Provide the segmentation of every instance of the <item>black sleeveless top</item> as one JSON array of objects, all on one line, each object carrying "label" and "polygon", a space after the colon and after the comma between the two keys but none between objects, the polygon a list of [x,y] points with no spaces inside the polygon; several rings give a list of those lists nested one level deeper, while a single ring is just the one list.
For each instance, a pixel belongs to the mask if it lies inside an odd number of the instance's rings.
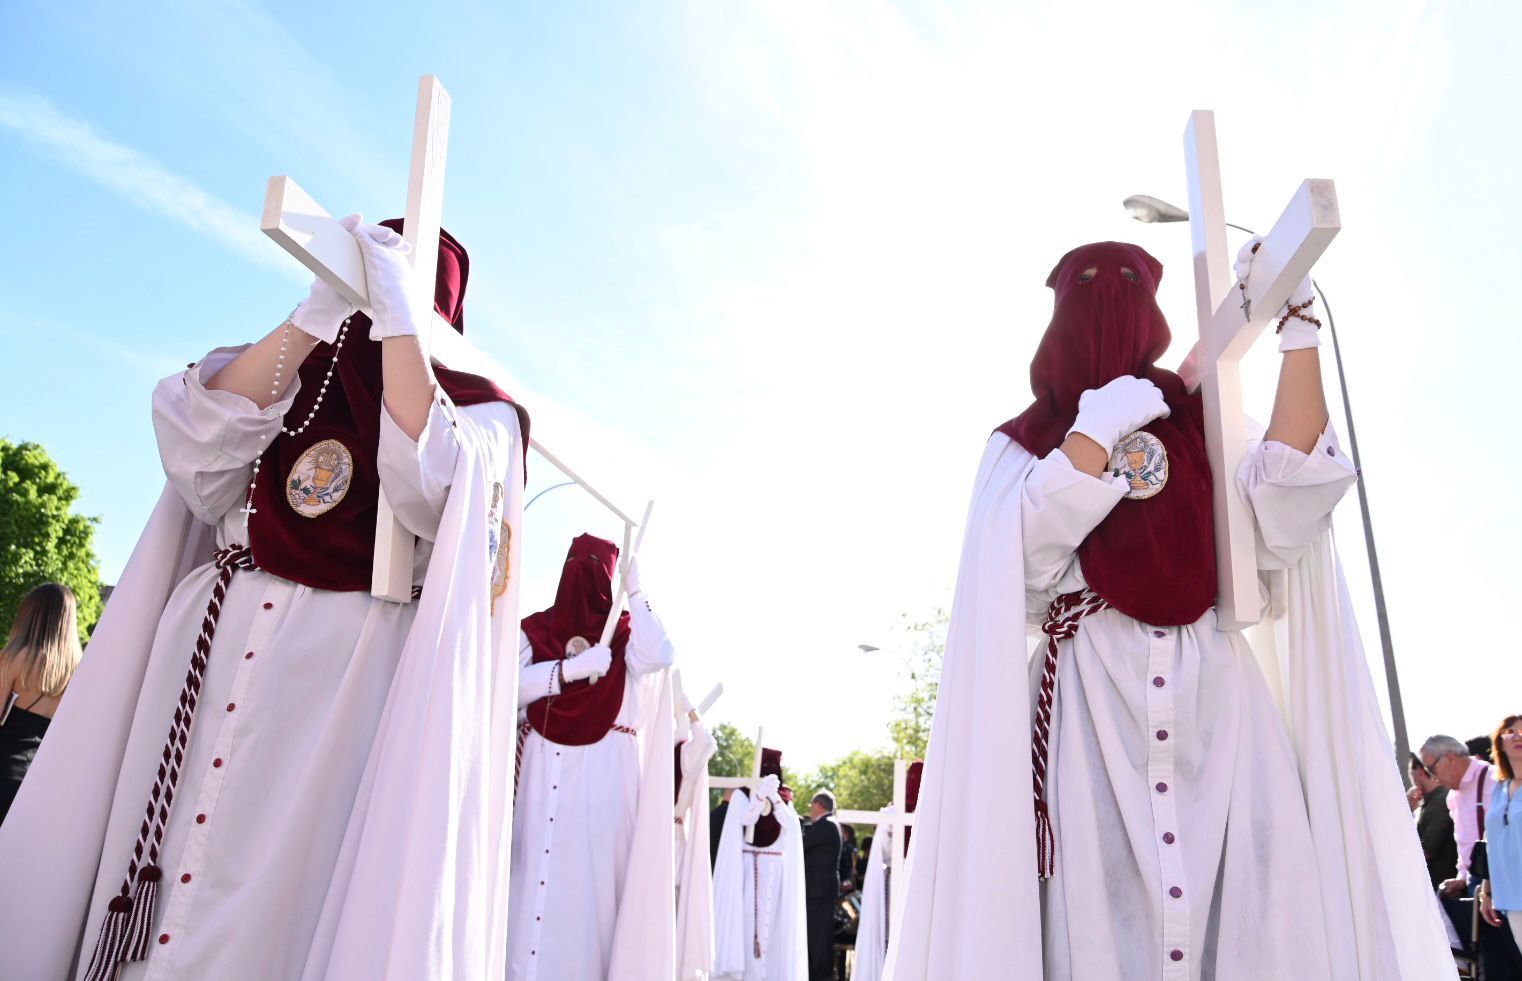
[{"label": "black sleeveless top", "polygon": [[11,694],[4,699],[9,705],[9,713],[0,712],[6,719],[0,726],[0,822],[3,822],[52,719],[18,707],[14,703],[15,696]]}]

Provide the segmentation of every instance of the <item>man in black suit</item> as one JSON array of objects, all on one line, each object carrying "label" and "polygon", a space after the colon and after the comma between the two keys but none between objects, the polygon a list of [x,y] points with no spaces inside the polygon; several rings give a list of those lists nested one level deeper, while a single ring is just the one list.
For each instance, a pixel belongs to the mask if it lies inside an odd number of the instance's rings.
[{"label": "man in black suit", "polygon": [[834,981],[833,942],[834,928],[834,907],[840,892],[839,866],[843,840],[840,828],[833,818],[835,799],[829,791],[820,791],[813,798],[810,806],[812,819],[802,832],[803,845],[809,972],[810,981]]}]

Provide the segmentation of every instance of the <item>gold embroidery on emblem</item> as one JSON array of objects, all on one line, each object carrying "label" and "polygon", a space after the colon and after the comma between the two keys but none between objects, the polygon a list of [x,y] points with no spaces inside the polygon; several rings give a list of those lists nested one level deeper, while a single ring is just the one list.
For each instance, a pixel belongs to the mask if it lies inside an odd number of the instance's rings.
[{"label": "gold embroidery on emblem", "polygon": [[512,531],[510,525],[504,520],[501,524],[500,544],[492,579],[491,600],[491,611],[494,615],[496,600],[506,592],[510,576],[510,551]]},{"label": "gold embroidery on emblem", "polygon": [[1110,461],[1110,469],[1113,476],[1125,478],[1127,485],[1126,499],[1143,500],[1155,496],[1163,490],[1169,478],[1169,462],[1164,444],[1153,434],[1137,431],[1124,438],[1115,446]]},{"label": "gold embroidery on emblem", "polygon": [[576,635],[568,640],[565,647],[566,655],[568,659],[576,656],[588,649],[591,645],[587,639]]},{"label": "gold embroidery on emblem", "polygon": [[510,573],[511,526],[500,514],[505,492],[501,482],[494,482],[488,515],[489,547],[493,566],[490,609],[493,616],[497,599],[506,592]]},{"label": "gold embroidery on emblem", "polygon": [[350,451],[338,440],[328,439],[314,444],[301,454],[289,472],[286,484],[286,495],[288,503],[295,512],[303,517],[316,518],[336,507],[346,496],[354,475],[354,463]]}]

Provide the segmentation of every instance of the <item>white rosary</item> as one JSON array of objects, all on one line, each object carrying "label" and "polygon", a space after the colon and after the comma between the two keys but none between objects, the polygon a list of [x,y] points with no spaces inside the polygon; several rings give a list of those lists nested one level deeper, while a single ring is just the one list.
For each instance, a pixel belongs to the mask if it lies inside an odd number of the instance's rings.
[{"label": "white rosary", "polygon": [[[335,345],[334,353],[322,384],[315,398],[313,406],[304,422],[295,431],[281,426],[281,434],[294,437],[301,435],[309,426],[320,407],[328,389],[351,322],[351,318],[343,320]],[[272,403],[278,399],[292,323],[289,316],[284,321],[281,339],[281,344],[270,392]],[[240,510],[244,517],[244,532],[247,539],[250,516],[258,510],[252,506],[263,455],[262,451],[260,456],[255,458],[245,506]],[[268,437],[261,435],[260,440],[265,441]]]}]

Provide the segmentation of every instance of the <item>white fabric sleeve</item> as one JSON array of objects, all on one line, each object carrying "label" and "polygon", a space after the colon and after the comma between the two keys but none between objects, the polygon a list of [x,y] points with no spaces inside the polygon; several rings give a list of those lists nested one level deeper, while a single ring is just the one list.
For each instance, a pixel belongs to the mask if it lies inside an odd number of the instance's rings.
[{"label": "white fabric sleeve", "polygon": [[1330,424],[1308,454],[1276,441],[1251,441],[1237,476],[1239,488],[1255,515],[1258,563],[1261,570],[1281,570],[1296,564],[1315,539],[1330,528],[1332,511],[1359,475],[1349,456],[1342,449]]},{"label": "white fabric sleeve", "polygon": [[400,428],[382,402],[377,464],[381,485],[394,512],[403,526],[414,535],[431,542],[436,538],[460,451],[459,425],[508,426],[515,410],[505,403],[493,402],[464,407],[457,407],[441,389],[436,389],[426,425],[415,442]]},{"label": "white fabric sleeve", "polygon": [[217,348],[200,361],[158,383],[152,397],[152,418],[162,464],[169,481],[198,520],[215,525],[231,510],[244,504],[252,474],[252,463],[279,433],[282,421],[300,387],[299,378],[293,379],[286,398],[261,411],[252,401],[236,393],[206,389],[205,383],[249,346]]},{"label": "white fabric sleeve", "polygon": [[1081,586],[1076,567],[1076,549],[1126,494],[1124,481],[1092,476],[1076,469],[1059,448],[1033,464],[1021,490],[1021,515],[1028,610],[1043,612],[1056,595]]},{"label": "white fabric sleeve", "polygon": [[520,675],[518,689],[518,708],[523,709],[536,701],[559,693],[561,680],[556,669],[562,662],[553,660],[536,663],[532,661],[532,647],[526,639],[519,649]]},{"label": "white fabric sleeve", "polygon": [[630,597],[631,637],[625,653],[629,671],[636,678],[671,666],[674,661],[674,649],[660,619],[653,611],[645,594],[640,593]]},{"label": "white fabric sleeve", "polygon": [[415,442],[397,424],[382,399],[377,464],[381,486],[399,522],[416,536],[429,541],[435,541],[460,449],[457,433],[459,408],[437,387],[425,426]]}]

